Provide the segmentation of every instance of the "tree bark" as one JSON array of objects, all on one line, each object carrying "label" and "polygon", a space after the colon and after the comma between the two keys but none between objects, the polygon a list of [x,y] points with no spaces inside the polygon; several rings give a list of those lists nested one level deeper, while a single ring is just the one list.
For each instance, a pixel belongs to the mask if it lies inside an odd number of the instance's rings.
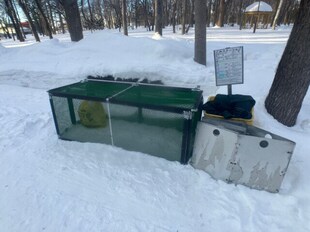
[{"label": "tree bark", "polygon": [[189,21],[190,20],[185,32],[187,34],[189,31],[190,27],[194,27],[194,20],[195,22],[194,15],[195,15],[194,12],[194,0],[192,0],[190,3],[190,17]]},{"label": "tree bark", "polygon": [[35,0],[36,4],[41,15],[44,21],[45,26],[47,30],[50,40],[51,39],[53,38],[52,33],[52,31],[50,25],[44,12],[41,4],[41,0]]},{"label": "tree bark", "polygon": [[[24,42],[25,40],[22,34],[20,27],[20,25],[16,16],[14,7],[13,6],[11,0],[5,0],[4,2],[7,9],[7,11],[8,15],[11,20],[16,33],[17,38],[20,42]],[[15,41],[14,35],[12,32],[13,36],[13,37]]]},{"label": "tree bark", "polygon": [[165,0],[164,3],[164,19],[163,28],[164,28],[169,25],[169,13],[171,8],[169,8],[168,0]]},{"label": "tree bark", "polygon": [[139,4],[138,6],[139,2],[138,0],[135,0],[135,27],[137,30],[138,26],[138,18],[139,14],[138,16],[139,12],[138,14]]},{"label": "tree bark", "polygon": [[174,33],[176,33],[176,13],[177,5],[176,0],[175,0],[173,4],[172,18],[173,32]]},{"label": "tree bark", "polygon": [[22,34],[22,35],[24,38],[25,40],[26,38],[26,37],[23,26],[22,27],[21,21],[18,10],[17,9],[15,2],[12,0],[10,0],[12,5],[14,9],[14,16],[16,20],[16,21],[18,24],[21,30]]},{"label": "tree bark", "polygon": [[260,0],[258,4],[260,5],[258,5],[257,16],[255,16],[255,20],[254,24],[253,33],[255,33],[256,32],[257,24],[259,20],[260,15],[259,11],[260,13],[260,6],[261,2]]},{"label": "tree bark", "polygon": [[280,62],[272,85],[268,95],[265,101],[265,106],[268,112],[278,121],[287,126],[294,126],[296,123],[297,117],[301,108],[303,100],[308,90],[310,82],[310,23],[309,25],[310,17],[310,1],[306,0],[301,0],[299,12]]},{"label": "tree bark", "polygon": [[195,4],[194,2],[195,8],[195,55],[194,60],[198,63],[205,65],[206,65],[206,2],[204,1],[199,0],[195,0]]},{"label": "tree bark", "polygon": [[89,10],[90,15],[91,29],[95,28],[94,27],[94,21],[93,14],[89,0],[87,0],[87,2]]},{"label": "tree bark", "polygon": [[58,12],[59,22],[60,20],[60,26],[63,34],[65,34],[65,30],[62,16],[60,12]]},{"label": "tree bark", "polygon": [[84,0],[81,0],[81,11],[84,21],[84,25],[86,28],[91,30],[92,32],[92,27],[91,23],[92,24],[90,19],[88,19],[85,13],[84,6]]},{"label": "tree bark", "polygon": [[208,0],[207,13],[207,17],[206,22],[208,28],[210,26],[211,18],[211,14],[212,0]]},{"label": "tree bark", "polygon": [[216,25],[220,27],[223,27],[224,23],[224,19],[225,7],[225,0],[220,0],[219,13],[218,21],[217,21]]},{"label": "tree bark", "polygon": [[148,1],[146,0],[144,0],[144,7],[145,21],[145,27],[147,27],[150,32],[151,30],[151,29],[148,17]]},{"label": "tree bark", "polygon": [[279,4],[278,5],[276,13],[273,21],[272,28],[274,31],[277,24],[278,18],[283,4],[283,0],[280,0]]},{"label": "tree bark", "polygon": [[64,0],[63,4],[65,12],[66,18],[67,23],[71,39],[71,41],[77,42],[83,39],[83,34],[81,22],[77,0]]},{"label": "tree bark", "polygon": [[50,20],[52,27],[52,32],[55,36],[56,32],[56,28],[54,20],[52,7],[50,1],[51,0],[49,0],[45,3],[47,3],[48,8],[47,12],[49,13]]},{"label": "tree bark", "polygon": [[40,42],[40,39],[35,26],[32,19],[28,9],[27,3],[22,0],[18,0],[18,2],[24,13],[29,23],[33,34],[37,42]]},{"label": "tree bark", "polygon": [[240,0],[240,2],[238,12],[238,16],[239,30],[241,30],[243,25],[242,26],[243,22],[242,17],[243,11],[242,13],[243,7],[243,0]]},{"label": "tree bark", "polygon": [[128,36],[127,18],[127,7],[126,0],[122,0],[122,17],[123,27],[123,31],[124,35]]},{"label": "tree bark", "polygon": [[182,0],[182,11],[183,9],[182,14],[182,35],[186,34],[185,33],[186,27],[185,28],[186,22],[186,18],[188,9],[187,4],[187,0]]},{"label": "tree bark", "polygon": [[155,32],[161,35],[162,36],[163,19],[163,4],[162,0],[155,0]]}]

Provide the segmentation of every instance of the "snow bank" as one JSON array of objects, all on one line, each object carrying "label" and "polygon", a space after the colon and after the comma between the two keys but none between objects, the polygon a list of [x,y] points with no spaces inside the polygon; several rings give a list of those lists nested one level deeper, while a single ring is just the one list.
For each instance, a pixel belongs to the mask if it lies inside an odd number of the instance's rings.
[{"label": "snow bank", "polygon": [[[87,75],[102,76],[109,74],[125,78],[147,78],[151,80],[159,79],[166,83],[193,84],[198,83],[207,83],[211,80],[205,77],[206,68],[198,64],[193,61],[193,44],[183,41],[175,41],[164,39],[156,40],[149,38],[137,38],[127,37],[114,31],[108,31],[98,31],[87,35],[84,39],[77,43],[73,43],[56,39],[50,40],[45,40],[41,43],[34,44],[30,46],[19,48],[13,48],[5,55],[0,55],[0,63],[5,65],[0,66],[0,73],[19,70],[19,71],[48,73],[54,77],[53,73],[64,76],[75,78],[79,80],[86,78]],[[183,73],[182,77],[178,74]]]},{"label": "snow bank", "polygon": [[[0,204],[0,230],[13,232],[22,231],[67,231],[82,232],[87,231],[170,232],[200,232],[211,231],[216,232],[237,231],[308,232],[310,227],[310,187],[309,183],[310,151],[310,132],[309,128],[310,102],[310,93],[306,96],[295,127],[288,128],[274,120],[264,109],[264,100],[270,87],[289,34],[287,30],[278,31],[260,30],[255,34],[248,30],[209,28],[207,40],[207,67],[195,64],[192,60],[193,52],[193,31],[184,36],[172,33],[169,28],[164,30],[164,36],[158,40],[152,39],[153,33],[149,33],[144,30],[129,31],[131,37],[125,37],[115,32],[98,32],[91,34],[86,34],[85,39],[77,43],[70,43],[67,35],[59,35],[55,40],[45,40],[38,44],[29,39],[21,48],[19,43],[8,41],[0,41],[6,48],[0,47],[0,187],[1,191]],[[82,79],[88,74],[139,75],[149,77],[161,77],[164,81],[176,84],[206,84],[205,97],[215,94],[214,77],[213,50],[232,46],[244,46],[245,84],[232,86],[233,93],[251,94],[256,100],[254,124],[269,131],[295,141],[297,145],[279,193],[275,194],[250,189],[243,186],[236,186],[213,180],[209,175],[202,171],[193,169],[190,165],[184,165],[136,152],[130,152],[109,145],[62,141],[57,138],[48,99],[47,89]],[[226,93],[226,87],[220,87],[217,93]]]},{"label": "snow bank", "polygon": [[6,49],[5,48],[1,43],[0,46],[0,54],[3,54],[4,53]]}]

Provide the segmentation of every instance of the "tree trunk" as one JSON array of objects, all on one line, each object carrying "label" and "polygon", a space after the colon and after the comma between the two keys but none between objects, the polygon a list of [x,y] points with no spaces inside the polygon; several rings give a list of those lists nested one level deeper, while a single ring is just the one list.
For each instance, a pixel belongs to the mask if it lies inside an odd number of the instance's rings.
[{"label": "tree trunk", "polygon": [[25,40],[26,38],[26,37],[23,26],[22,27],[21,21],[18,10],[17,9],[16,5],[14,1],[10,0],[12,5],[14,8],[14,15],[15,19],[19,26],[21,30],[22,34],[22,35],[24,38]]},{"label": "tree trunk", "polygon": [[65,0],[64,3],[64,7],[66,18],[67,23],[71,39],[71,41],[77,42],[83,39],[83,34],[81,22],[77,0]]},{"label": "tree trunk", "polygon": [[85,15],[84,4],[84,0],[81,0],[81,11],[84,21],[84,27],[85,25],[86,29],[90,29],[92,32],[92,29],[91,20],[87,18],[86,13]]},{"label": "tree trunk", "polygon": [[206,65],[206,2],[204,1],[199,0],[195,0],[195,51],[195,55],[194,60],[198,63],[205,65]]},{"label": "tree trunk", "polygon": [[33,34],[37,42],[40,42],[40,39],[35,26],[29,12],[28,7],[26,4],[27,3],[22,0],[18,0],[18,2],[24,13],[29,23]]},{"label": "tree trunk", "polygon": [[[23,36],[22,35],[21,28],[20,30],[20,25],[16,16],[14,8],[12,4],[11,0],[5,0],[4,2],[7,9],[7,12],[9,17],[12,22],[14,28],[17,36],[17,38],[20,42],[24,42],[25,40]],[[12,32],[13,36],[14,40],[15,40],[14,34]]]},{"label": "tree trunk", "polygon": [[[35,8],[36,8],[35,6],[31,5],[29,5],[29,9],[28,7],[29,12],[31,15],[36,29],[39,35],[44,35],[43,30],[43,28],[40,22],[40,17],[38,13]],[[24,1],[26,0],[22,0]]]},{"label": "tree trunk", "polygon": [[122,1],[122,0],[118,0],[115,5],[115,9],[117,21],[118,26],[117,24],[117,26],[119,29],[119,31],[121,31],[122,19],[122,14],[121,5],[120,1]]},{"label": "tree trunk", "polygon": [[139,1],[137,0],[135,0],[135,27],[137,30],[138,26],[138,7]]},{"label": "tree trunk", "polygon": [[43,20],[44,20],[45,27],[48,33],[50,39],[52,39],[53,38],[52,33],[52,31],[46,16],[44,12],[41,4],[41,0],[35,0],[36,4],[41,15]]},{"label": "tree trunk", "polygon": [[13,28],[11,28],[11,32],[14,42],[15,40],[15,36],[13,30]]},{"label": "tree trunk", "polygon": [[213,11],[212,18],[212,26],[214,27],[216,24],[216,22],[218,18],[219,1],[215,1],[212,5],[212,13]]},{"label": "tree trunk", "polygon": [[162,0],[155,0],[155,32],[156,32],[162,36],[163,17],[163,4]]},{"label": "tree trunk", "polygon": [[210,26],[211,18],[211,14],[212,0],[208,0],[207,13],[207,15],[206,24],[208,28]]},{"label": "tree trunk", "polygon": [[152,21],[151,30],[154,31],[155,25],[155,0],[153,0],[152,3],[153,7],[153,11],[151,12],[153,12],[152,16],[152,20],[151,23]]},{"label": "tree trunk", "polygon": [[309,87],[310,81],[310,23],[309,25],[310,17],[310,1],[306,0],[301,0],[299,12],[280,62],[272,85],[268,95],[265,101],[265,106],[268,112],[278,121],[287,126],[294,126],[296,123],[297,117],[302,105],[303,100]]},{"label": "tree trunk", "polygon": [[59,22],[60,20],[60,26],[63,34],[65,34],[65,30],[62,16],[60,12],[58,12]]},{"label": "tree trunk", "polygon": [[239,30],[241,30],[243,25],[241,24],[243,24],[242,15],[243,4],[243,0],[240,0],[240,2],[238,12],[238,16]]},{"label": "tree trunk", "polygon": [[285,11],[284,22],[283,21],[284,25],[288,25],[289,23],[289,17],[291,9],[293,5],[293,1],[288,1],[287,3],[287,7]]},{"label": "tree trunk", "polygon": [[145,27],[147,27],[148,31],[151,31],[151,29],[148,17],[148,1],[146,0],[144,0],[144,9],[145,23]]},{"label": "tree trunk", "polygon": [[231,11],[234,7],[234,2],[236,1],[227,1],[226,6],[225,4],[224,15],[223,26],[225,23],[231,25],[234,23],[234,18],[233,20],[234,16],[232,11]]},{"label": "tree trunk", "polygon": [[126,0],[122,0],[122,17],[123,31],[124,35],[128,36],[127,20],[127,7]]},{"label": "tree trunk", "polygon": [[98,11],[99,9],[100,19],[100,28],[101,30],[105,28],[104,22],[105,20],[104,21],[103,7],[99,1],[98,3],[98,9],[99,7]]},{"label": "tree trunk", "polygon": [[172,19],[173,29],[173,33],[176,33],[176,11],[177,5],[176,0],[175,0],[173,4]]},{"label": "tree trunk", "polygon": [[52,32],[55,36],[56,32],[56,28],[54,20],[53,13],[51,5],[50,0],[48,0],[47,3],[48,8],[47,12],[49,12],[50,21],[52,26]]},{"label": "tree trunk", "polygon": [[186,18],[188,9],[187,4],[187,0],[182,0],[182,11],[183,9],[182,16],[182,35],[186,34],[185,33],[186,28],[185,26],[186,22]]},{"label": "tree trunk", "polygon": [[223,27],[224,23],[225,6],[225,0],[220,0],[219,13],[218,21],[217,21],[216,25],[220,27]]},{"label": "tree trunk", "polygon": [[[164,26],[163,26],[164,28],[169,25],[169,20],[170,14],[171,4],[169,6],[168,1],[169,0],[165,0],[164,11],[165,11],[164,16]],[[171,2],[171,0],[169,1]]]},{"label": "tree trunk", "polygon": [[191,1],[190,14],[190,21],[186,29],[186,35],[189,31],[190,27],[193,27],[194,25],[194,14],[195,16],[194,11],[194,0]]},{"label": "tree trunk", "polygon": [[91,8],[91,4],[90,4],[89,0],[87,0],[87,3],[89,11],[90,16],[90,20],[89,24],[91,31],[96,28],[93,27],[95,26],[94,23],[93,13]]},{"label": "tree trunk", "polygon": [[277,24],[278,18],[283,4],[283,0],[279,0],[281,1],[279,2],[277,10],[273,21],[272,28],[274,31]]},{"label": "tree trunk", "polygon": [[260,10],[260,6],[261,2],[260,0],[259,3],[258,8],[257,12],[258,12],[256,17],[255,15],[255,20],[254,24],[253,33],[255,33],[256,32],[257,24],[259,20],[260,12],[259,14]]}]

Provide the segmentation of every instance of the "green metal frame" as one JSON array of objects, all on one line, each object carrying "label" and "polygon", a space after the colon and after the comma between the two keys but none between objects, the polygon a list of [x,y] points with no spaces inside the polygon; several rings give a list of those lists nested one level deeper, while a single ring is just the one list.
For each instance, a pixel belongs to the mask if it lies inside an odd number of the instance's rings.
[{"label": "green metal frame", "polygon": [[[103,102],[107,102],[120,105],[124,105],[138,107],[138,115],[142,116],[141,109],[145,108],[146,109],[156,110],[173,113],[182,114],[184,118],[183,129],[181,155],[179,162],[183,164],[187,164],[192,155],[193,146],[196,126],[198,121],[201,119],[201,111],[199,106],[203,104],[202,91],[197,89],[182,88],[176,87],[146,85],[142,84],[146,89],[151,88],[163,88],[167,91],[183,91],[188,92],[190,91],[194,93],[191,107],[185,107],[180,104],[181,107],[177,107],[173,105],[167,105],[153,104],[145,102],[136,103],[118,96],[112,97],[115,93],[117,95],[116,91],[109,91],[110,97],[104,94],[100,95],[97,93],[92,93],[88,95],[87,91],[82,91],[76,86],[85,84],[85,82],[80,82],[47,91],[50,96],[50,102],[54,120],[57,134],[58,134],[59,138],[63,139],[60,134],[58,123],[52,98],[54,96],[66,98],[69,110],[71,122],[74,126],[77,122],[75,116],[73,103],[73,99],[87,100],[91,100]],[[140,86],[131,83],[115,82],[114,81],[109,84],[120,84],[122,88],[117,89],[119,92],[131,86],[136,87]],[[66,88],[70,88],[74,91],[66,91]],[[93,81],[92,85],[95,84],[100,85],[100,83],[94,83]],[[182,102],[182,97],[177,101]],[[104,83],[108,83],[105,80]],[[141,99],[141,93],[139,97]]]}]

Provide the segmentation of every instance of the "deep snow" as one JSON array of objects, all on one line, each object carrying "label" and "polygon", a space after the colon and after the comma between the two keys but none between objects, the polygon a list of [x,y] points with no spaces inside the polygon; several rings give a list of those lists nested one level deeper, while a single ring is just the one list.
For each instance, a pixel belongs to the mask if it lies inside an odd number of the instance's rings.
[{"label": "deep snow", "polygon": [[[164,31],[164,37],[160,38],[142,29],[130,31],[130,37],[125,37],[116,31],[97,31],[93,33],[86,33],[85,39],[77,43],[70,43],[68,35],[59,35],[53,40],[43,39],[42,43],[36,44],[31,37],[25,44],[4,40],[0,41],[0,189],[0,231],[142,231],[177,231],[181,232],[230,231],[310,231],[310,188],[308,178],[308,170],[310,166],[310,93],[306,97],[295,127],[289,128],[280,124],[267,114],[263,106],[264,99],[271,85],[277,67],[291,29],[283,28],[276,31],[266,30],[258,30],[255,35],[249,30],[239,30],[232,28],[218,29],[214,28],[208,29],[208,62],[206,67],[193,63],[193,31],[184,36],[171,34],[171,27]],[[245,84],[233,86],[233,93],[251,94],[256,100],[254,125],[295,141],[297,145],[279,193],[275,194],[250,189],[243,186],[236,186],[212,179],[207,173],[188,166],[136,152],[129,152],[119,148],[101,144],[70,142],[58,140],[55,130],[46,90],[83,79],[88,75],[102,75],[111,74],[122,77],[136,77],[162,80],[167,84],[193,86],[200,85],[204,91],[205,97],[217,93],[226,93],[226,87],[216,88],[214,78],[213,50],[231,46],[244,46],[245,58]]]}]

